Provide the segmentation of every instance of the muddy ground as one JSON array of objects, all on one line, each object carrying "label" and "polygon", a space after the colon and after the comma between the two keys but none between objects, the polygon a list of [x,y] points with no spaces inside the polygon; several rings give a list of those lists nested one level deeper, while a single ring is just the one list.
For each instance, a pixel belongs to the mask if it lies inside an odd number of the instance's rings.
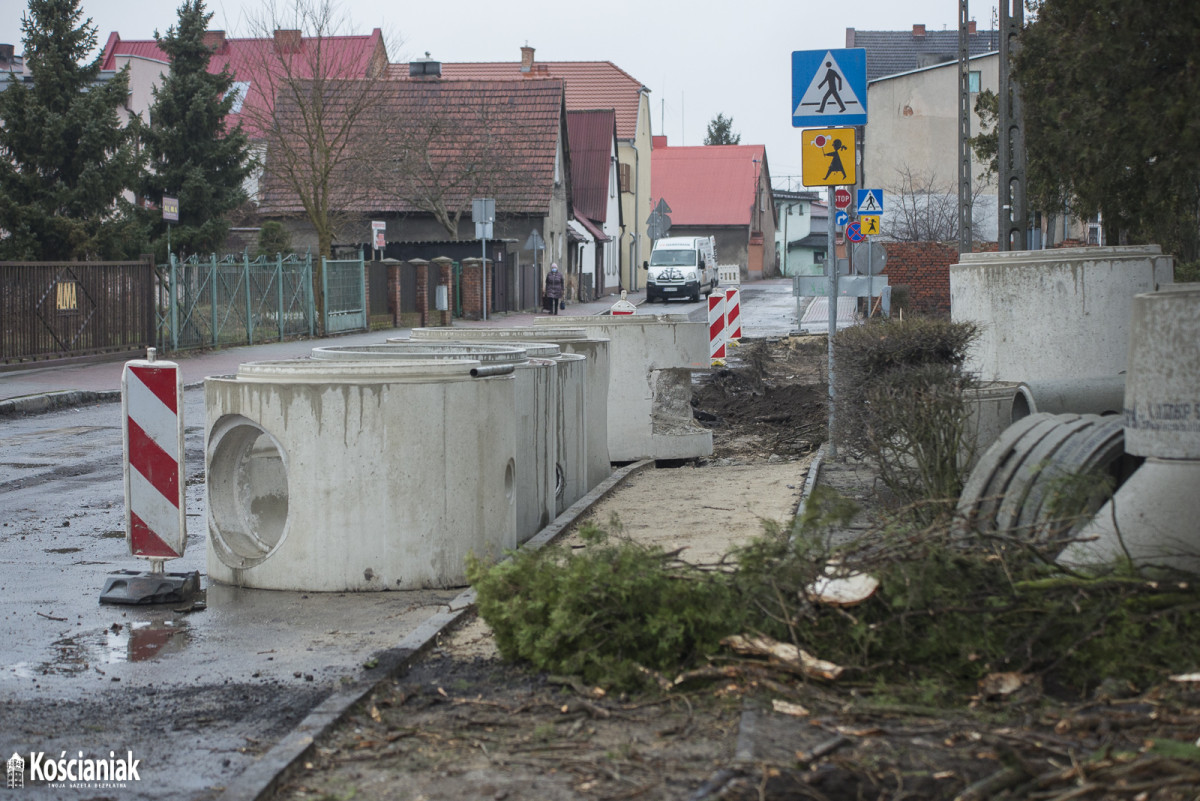
[{"label": "muddy ground", "polygon": [[[1130,687],[1106,686],[1089,699],[1049,699],[1033,681],[1014,691],[952,703],[913,703],[911,692],[897,695],[867,682],[803,681],[749,662],[737,664],[729,676],[654,695],[622,696],[501,661],[484,623],[468,622],[408,671],[371,694],[286,782],[278,796],[290,799],[532,800],[575,799],[965,799],[1010,798],[1050,799],[1113,798],[1153,801],[1200,798],[1200,695],[1184,682],[1137,693]],[[813,337],[750,344],[695,386],[696,417],[714,430],[714,455],[697,463],[646,471],[630,479],[593,510],[592,518],[604,525],[616,518],[628,536],[673,547],[686,546],[683,559],[714,561],[731,544],[754,536],[766,520],[785,522],[795,509],[813,452],[823,439],[825,424],[824,341]]]}]

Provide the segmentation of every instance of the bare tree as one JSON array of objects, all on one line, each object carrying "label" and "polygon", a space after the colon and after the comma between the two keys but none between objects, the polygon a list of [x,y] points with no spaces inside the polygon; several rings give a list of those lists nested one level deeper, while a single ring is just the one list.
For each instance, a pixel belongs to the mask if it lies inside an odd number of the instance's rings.
[{"label": "bare tree", "polygon": [[[460,219],[470,210],[472,197],[495,197],[498,213],[516,214],[547,213],[550,186],[564,186],[565,175],[553,175],[554,170],[566,171],[567,154],[555,152],[565,113],[562,83],[555,80],[530,80],[518,82],[396,80],[377,111],[387,117],[386,133],[372,162],[373,176],[366,182],[388,209],[404,213],[415,212],[430,214],[454,241],[458,239]],[[512,100],[519,94],[521,110],[515,112]]]},{"label": "bare tree", "polygon": [[[897,170],[897,180],[884,188],[888,197],[889,208],[885,228],[889,239],[906,242],[955,241],[958,237],[958,200],[957,187],[939,184],[931,174],[914,172],[906,166]],[[979,200],[984,190],[984,182],[976,182],[973,188],[973,202]]]},{"label": "bare tree", "polygon": [[263,41],[245,72],[252,77],[241,112],[243,124],[261,150],[263,169],[260,202],[264,213],[305,216],[314,229],[320,256],[329,256],[345,211],[358,205],[363,188],[353,177],[366,172],[362,162],[369,155],[371,127],[358,124],[373,113],[382,83],[386,80],[387,50],[377,29],[370,37],[345,37],[350,22],[335,10],[334,0],[268,0],[249,24],[252,37]]}]

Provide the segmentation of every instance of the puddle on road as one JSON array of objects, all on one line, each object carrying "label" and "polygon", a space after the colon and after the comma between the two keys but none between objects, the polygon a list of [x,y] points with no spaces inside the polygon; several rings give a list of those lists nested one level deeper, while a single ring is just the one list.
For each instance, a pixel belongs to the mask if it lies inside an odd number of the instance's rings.
[{"label": "puddle on road", "polygon": [[36,678],[40,676],[79,676],[96,667],[121,663],[150,661],[165,655],[183,652],[193,637],[186,621],[173,618],[156,618],[148,620],[117,623],[101,631],[63,637],[53,642],[54,657],[38,665],[22,662],[0,668],[0,680]]},{"label": "puddle on road", "polygon": [[[112,662],[123,661],[138,662],[151,660],[168,653],[182,652],[191,639],[191,633],[187,624],[181,620],[169,619],[135,622],[125,626],[119,631],[115,631],[111,628],[105,631],[109,638],[109,647],[114,656]],[[117,655],[124,655],[122,659]]]}]

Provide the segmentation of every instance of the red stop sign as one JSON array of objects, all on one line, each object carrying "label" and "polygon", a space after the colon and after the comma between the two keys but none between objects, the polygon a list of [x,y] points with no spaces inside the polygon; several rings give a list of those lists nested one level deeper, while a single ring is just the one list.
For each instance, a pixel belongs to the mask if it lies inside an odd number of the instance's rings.
[{"label": "red stop sign", "polygon": [[846,188],[839,188],[835,190],[834,199],[837,210],[844,210],[851,204],[851,194]]}]

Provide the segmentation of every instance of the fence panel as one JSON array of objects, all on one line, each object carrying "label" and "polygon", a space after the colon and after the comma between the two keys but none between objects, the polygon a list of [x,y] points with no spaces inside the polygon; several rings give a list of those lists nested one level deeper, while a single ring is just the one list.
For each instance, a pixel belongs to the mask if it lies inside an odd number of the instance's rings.
[{"label": "fence panel", "polygon": [[326,335],[350,331],[369,330],[366,307],[365,262],[361,256],[354,260],[333,260],[323,259],[323,278],[325,323],[324,330]]},{"label": "fence panel", "polygon": [[204,259],[193,257],[181,262],[173,259],[171,264],[159,267],[159,343],[165,351],[249,344],[312,334],[315,326],[311,289],[311,260],[308,256],[250,260],[247,255],[218,258],[214,255]]},{"label": "fence panel", "polygon": [[7,365],[43,360],[90,356],[103,353],[142,349],[154,343],[154,269],[151,261],[139,262],[0,262],[0,361]]}]

